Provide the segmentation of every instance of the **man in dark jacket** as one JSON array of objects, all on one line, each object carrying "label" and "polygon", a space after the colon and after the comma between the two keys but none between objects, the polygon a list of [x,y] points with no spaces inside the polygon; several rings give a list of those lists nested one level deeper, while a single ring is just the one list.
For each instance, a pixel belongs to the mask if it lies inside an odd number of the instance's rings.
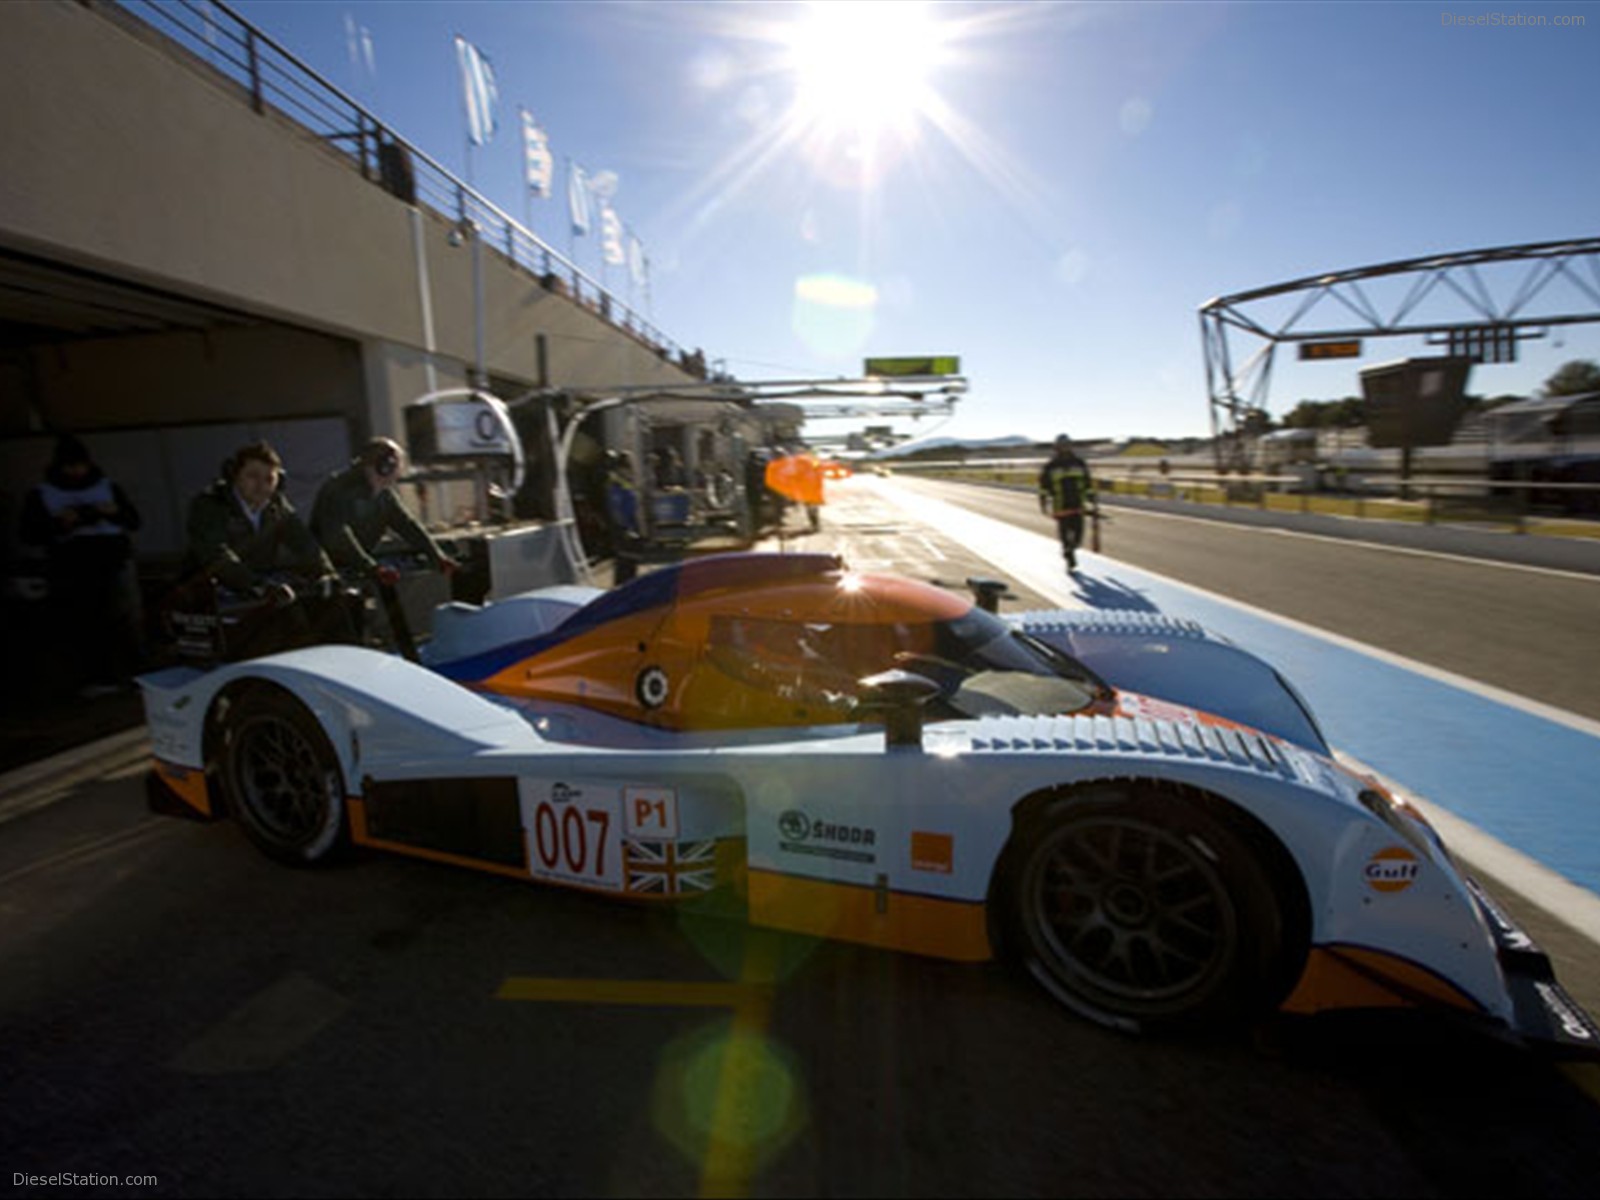
[{"label": "man in dark jacket", "polygon": [[1076,551],[1082,540],[1084,512],[1093,510],[1095,502],[1094,486],[1088,467],[1075,452],[1070,438],[1063,434],[1055,439],[1055,454],[1042,468],[1038,481],[1041,511],[1055,517],[1068,571],[1077,571]]},{"label": "man in dark jacket", "polygon": [[192,500],[188,509],[186,579],[173,608],[209,610],[216,602],[205,593],[220,585],[223,604],[266,599],[276,611],[275,618],[244,621],[226,652],[229,657],[253,656],[318,641],[348,641],[351,636],[348,620],[334,594],[334,568],[281,490],[282,460],[268,442],[260,441],[244,446],[225,462],[222,477]]},{"label": "man in dark jacket", "polygon": [[77,437],[59,436],[43,481],[27,492],[20,517],[22,542],[46,549],[51,615],[61,628],[57,642],[66,660],[74,663],[72,684],[88,679],[81,692],[85,697],[113,691],[129,682],[138,656],[139,605],[130,534],[141,526],[139,514],[121,487],[110,481]]},{"label": "man in dark jacket", "polygon": [[373,555],[387,533],[394,532],[407,547],[424,557],[448,579],[457,569],[457,563],[446,555],[394,492],[405,462],[400,445],[389,438],[373,438],[346,469],[329,477],[319,490],[313,506],[311,526],[316,537],[348,579],[359,584],[371,584],[377,601],[367,618],[367,632],[383,644],[392,645],[408,658],[417,657],[409,622],[397,588],[401,573],[395,566],[381,562]]},{"label": "man in dark jacket", "polygon": [[223,476],[192,500],[188,512],[188,571],[201,575],[242,596],[261,595],[287,605],[294,599],[293,586],[281,577],[286,574],[311,583],[333,574],[333,566],[280,489],[283,462],[268,442],[260,441],[242,447],[224,464]]},{"label": "man in dark jacket", "polygon": [[312,508],[311,529],[336,566],[348,574],[392,586],[399,579],[396,569],[380,563],[372,554],[387,533],[393,531],[408,548],[427,557],[433,567],[450,576],[457,567],[394,493],[405,460],[400,446],[389,438],[372,439],[346,469],[331,476],[320,488]]}]

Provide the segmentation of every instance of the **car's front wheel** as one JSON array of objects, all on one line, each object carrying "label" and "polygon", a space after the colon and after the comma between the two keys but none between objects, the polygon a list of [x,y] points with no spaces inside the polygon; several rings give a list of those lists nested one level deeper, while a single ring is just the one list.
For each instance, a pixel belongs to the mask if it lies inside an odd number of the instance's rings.
[{"label": "car's front wheel", "polygon": [[1101,1024],[1135,1033],[1223,1025],[1252,1016],[1277,999],[1272,990],[1283,974],[1284,923],[1273,885],[1252,847],[1226,825],[1175,795],[1119,789],[1097,789],[1092,793],[1050,800],[1022,819],[1002,860],[998,893],[1004,945],[1026,971],[1070,1009]]},{"label": "car's front wheel", "polygon": [[248,836],[268,856],[295,865],[310,865],[328,860],[344,847],[347,839],[343,777],[333,749],[315,717],[295,698],[275,689],[259,688],[234,700],[226,717],[221,775],[231,809]]}]

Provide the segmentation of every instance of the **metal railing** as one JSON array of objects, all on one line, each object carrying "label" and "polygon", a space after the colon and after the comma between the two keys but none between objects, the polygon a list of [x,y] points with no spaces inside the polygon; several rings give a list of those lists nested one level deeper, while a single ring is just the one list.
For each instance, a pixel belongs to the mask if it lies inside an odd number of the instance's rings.
[{"label": "metal railing", "polygon": [[[1600,483],[1417,477],[1404,480],[1349,479],[1350,486],[1333,491],[1309,489],[1299,474],[1246,474],[1174,469],[1162,473],[1158,466],[1089,462],[1099,489],[1106,494],[1238,507],[1417,521],[1432,525],[1443,520],[1506,524],[1519,533],[1527,533],[1534,522],[1569,518],[1600,533],[1594,514],[1600,513]],[[921,473],[1031,489],[1045,457],[1029,458],[890,462],[885,464],[897,473]],[[1569,513],[1550,511],[1559,507],[1577,510]]]},{"label": "metal railing", "polygon": [[638,311],[415,145],[398,136],[371,112],[217,0],[84,0],[87,7],[107,7],[126,14],[189,54],[197,68],[208,69],[237,87],[239,98],[261,115],[276,114],[310,133],[358,170],[365,179],[407,201],[428,208],[534,276],[547,289],[567,296],[692,374],[705,378],[704,354],[684,350]]}]

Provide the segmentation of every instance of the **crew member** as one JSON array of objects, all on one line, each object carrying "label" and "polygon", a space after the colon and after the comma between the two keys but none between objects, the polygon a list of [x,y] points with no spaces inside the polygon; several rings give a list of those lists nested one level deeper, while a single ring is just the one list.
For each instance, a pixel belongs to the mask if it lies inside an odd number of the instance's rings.
[{"label": "crew member", "polygon": [[393,491],[405,463],[402,449],[394,440],[382,437],[371,439],[347,468],[331,476],[319,490],[312,509],[311,529],[335,565],[349,574],[393,587],[400,577],[397,568],[379,562],[372,554],[387,532],[393,531],[410,549],[426,557],[434,568],[449,576],[455,573],[458,564],[444,552]]},{"label": "crew member", "polygon": [[317,641],[350,639],[349,623],[333,594],[336,582],[333,566],[281,490],[284,463],[266,440],[244,445],[224,463],[221,477],[191,501],[188,512],[185,582],[175,600],[175,609],[212,608],[217,600],[205,594],[220,586],[222,602],[266,599],[278,613],[278,619],[244,622],[233,644],[225,649],[229,657],[247,656]]},{"label": "crew member", "polygon": [[619,584],[633,579],[637,570],[637,550],[642,540],[643,531],[641,521],[640,500],[634,477],[633,458],[627,451],[607,451],[606,509],[611,529],[612,546],[615,558],[614,582]]},{"label": "crew member", "polygon": [[824,501],[824,482],[822,468],[816,456],[807,448],[798,445],[768,465],[766,472],[766,484],[769,489],[796,503],[803,505],[807,514],[809,528],[814,532],[820,528],[820,509]]},{"label": "crew member", "polygon": [[67,683],[83,685],[79,694],[86,699],[128,686],[139,652],[139,607],[137,581],[133,571],[130,533],[140,528],[139,514],[121,487],[107,478],[78,437],[59,436],[43,481],[28,491],[21,508],[21,540],[46,549],[51,616],[59,623],[61,656],[70,666]]},{"label": "crew member", "polygon": [[1064,434],[1055,439],[1055,454],[1042,468],[1038,481],[1041,511],[1055,517],[1068,571],[1077,571],[1076,551],[1082,541],[1084,513],[1093,508],[1095,501],[1094,485],[1087,465],[1076,453],[1071,438]]}]

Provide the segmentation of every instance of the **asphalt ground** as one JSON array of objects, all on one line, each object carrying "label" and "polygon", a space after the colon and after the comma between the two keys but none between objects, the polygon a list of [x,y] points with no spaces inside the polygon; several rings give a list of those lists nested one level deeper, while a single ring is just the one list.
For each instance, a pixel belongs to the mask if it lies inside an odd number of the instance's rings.
[{"label": "asphalt ground", "polygon": [[1367,542],[1503,562],[1600,575],[1600,538],[1520,534],[1503,525],[1443,520],[1433,524],[1310,513],[1278,512],[1242,505],[1205,504],[1122,495],[1107,496],[1108,503],[1117,508],[1186,515],[1258,528],[1274,528],[1345,540]]},{"label": "asphalt ground", "polygon": [[560,1196],[1589,1196],[1600,1167],[1600,1106],[1582,1089],[1593,1084],[1499,1043],[1441,1025],[1386,1021],[1269,1022],[1245,1037],[1135,1042],[1068,1017],[1031,985],[994,966],[964,966],[751,930],[736,922],[652,910],[395,857],[364,856],[338,869],[295,872],[262,859],[235,828],[152,817],[139,811],[136,763],[8,824],[0,849],[0,1107],[0,1172],[155,1176],[155,1187],[15,1188],[20,1195],[256,1196],[507,1195]]},{"label": "asphalt ground", "polygon": [[[995,966],[967,967],[757,931],[717,916],[652,910],[407,859],[366,855],[333,870],[291,871],[260,858],[236,828],[152,817],[143,812],[137,739],[86,759],[6,780],[0,811],[0,965],[0,1175],[151,1174],[154,1186],[15,1187],[20,1194],[176,1195],[1369,1196],[1591,1195],[1600,1171],[1600,1091],[1593,1068],[1562,1069],[1473,1033],[1404,1019],[1272,1020],[1242,1036],[1198,1041],[1130,1041],[1068,1017],[1033,987]],[[900,571],[961,589],[967,575],[995,573],[985,560],[862,489],[839,488],[819,534],[785,538],[788,548],[842,550],[857,567]],[[1039,606],[1044,598],[1019,587],[1014,606]],[[1579,997],[1598,1012],[1599,986]]]}]

